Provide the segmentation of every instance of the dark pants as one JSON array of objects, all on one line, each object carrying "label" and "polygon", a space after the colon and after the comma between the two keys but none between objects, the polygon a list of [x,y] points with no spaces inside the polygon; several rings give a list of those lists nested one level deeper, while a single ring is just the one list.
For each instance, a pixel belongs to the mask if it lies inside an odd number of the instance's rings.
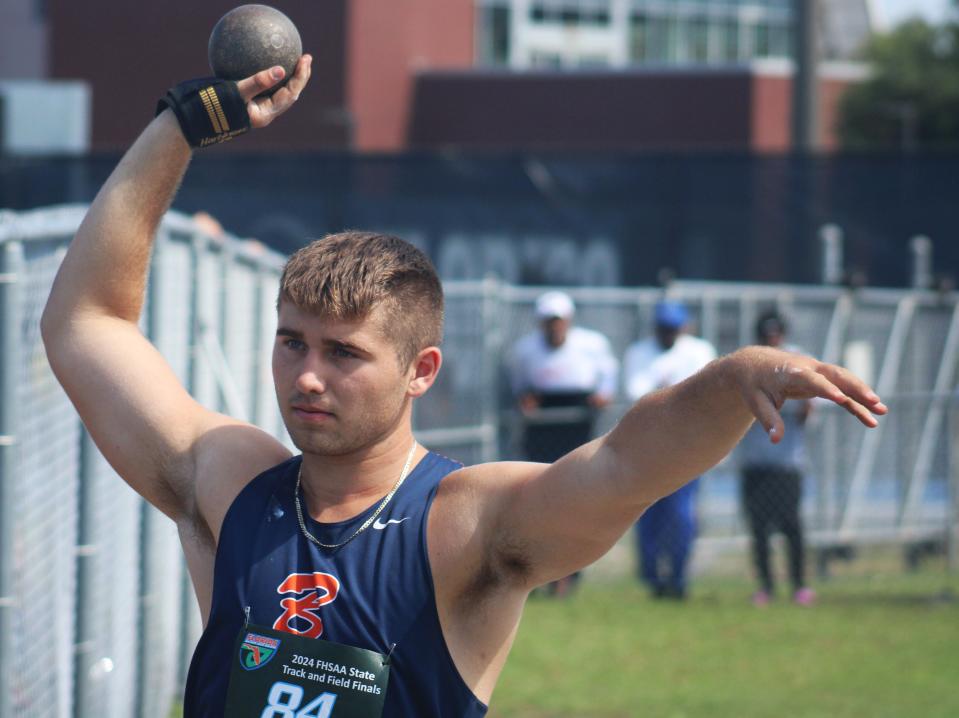
[{"label": "dark pants", "polygon": [[698,478],[656,502],[646,510],[637,525],[635,533],[640,564],[640,577],[656,596],[670,595],[676,597],[684,597],[687,586],[687,568],[697,528],[695,512],[695,498],[698,487]]},{"label": "dark pants", "polygon": [[761,465],[745,466],[742,473],[742,486],[743,504],[752,534],[754,566],[762,589],[770,593],[774,591],[774,583],[770,566],[769,539],[772,533],[778,530],[784,535],[788,546],[788,562],[790,578],[794,591],[804,586],[805,571],[803,538],[799,512],[801,496],[802,476],[798,470],[791,468]]},{"label": "dark pants", "polygon": [[[594,431],[595,413],[589,408],[588,401],[589,393],[576,392],[574,393],[547,393],[538,395],[539,405],[541,409],[576,407],[582,407],[585,411],[582,420],[544,423],[528,423],[524,431],[524,448],[528,460],[543,463],[551,463],[590,440]],[[573,589],[580,579],[580,573],[576,572],[565,578],[551,583],[547,588],[547,593],[563,596]]]},{"label": "dark pants", "polygon": [[595,420],[595,415],[588,405],[589,393],[577,392],[568,393],[545,393],[538,395],[540,409],[565,408],[573,407],[584,409],[582,419],[571,421],[530,422],[524,429],[524,448],[528,460],[543,463],[551,463],[590,440],[592,436]]}]

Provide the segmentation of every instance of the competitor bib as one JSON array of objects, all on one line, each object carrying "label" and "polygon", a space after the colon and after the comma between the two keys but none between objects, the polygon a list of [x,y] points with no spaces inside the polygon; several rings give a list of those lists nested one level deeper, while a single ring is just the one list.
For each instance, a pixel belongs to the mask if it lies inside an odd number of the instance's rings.
[{"label": "competitor bib", "polygon": [[249,624],[240,632],[236,644],[226,701],[226,715],[232,718],[379,718],[383,711],[390,670],[388,658],[380,653],[317,639],[308,638]]}]

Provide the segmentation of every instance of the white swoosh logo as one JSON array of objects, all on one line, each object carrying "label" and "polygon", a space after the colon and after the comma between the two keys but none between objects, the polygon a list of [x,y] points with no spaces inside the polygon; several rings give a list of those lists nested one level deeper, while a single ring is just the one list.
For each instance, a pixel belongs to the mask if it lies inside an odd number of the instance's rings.
[{"label": "white swoosh logo", "polygon": [[390,524],[399,524],[409,519],[411,517],[405,517],[398,520],[393,519],[389,519],[384,523],[379,519],[376,520],[373,525],[373,528],[377,530],[382,530],[386,528]]}]

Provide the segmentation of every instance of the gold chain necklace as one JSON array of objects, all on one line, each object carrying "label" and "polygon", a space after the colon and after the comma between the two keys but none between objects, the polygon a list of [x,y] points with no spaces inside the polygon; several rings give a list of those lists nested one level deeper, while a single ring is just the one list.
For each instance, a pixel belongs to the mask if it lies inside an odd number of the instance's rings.
[{"label": "gold chain necklace", "polygon": [[377,518],[387,505],[407,477],[411,467],[413,457],[418,443],[414,441],[400,476],[390,491],[383,499],[373,514],[350,536],[340,543],[332,544],[323,543],[310,533],[306,525],[299,496],[302,474],[302,460],[299,468],[294,494],[297,516],[301,530],[307,539],[318,546],[327,549],[337,549],[350,542],[371,525]]}]

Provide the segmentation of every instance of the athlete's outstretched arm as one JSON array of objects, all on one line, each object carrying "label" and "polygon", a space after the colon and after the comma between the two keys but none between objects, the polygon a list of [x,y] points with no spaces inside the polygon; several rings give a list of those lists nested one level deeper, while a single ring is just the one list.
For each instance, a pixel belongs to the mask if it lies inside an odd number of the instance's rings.
[{"label": "athlete's outstretched arm", "polygon": [[[170,205],[189,162],[192,152],[169,108],[153,120],[118,165],[96,197],[69,248],[58,273],[40,324],[49,362],[97,444],[120,475],[145,498],[174,519],[194,509],[194,479],[206,448],[226,438],[237,450],[223,455],[224,461],[251,462],[237,474],[249,480],[251,469],[282,456],[282,447],[265,434],[202,408],[188,395],[164,360],[138,329],[153,242],[161,218]],[[310,58],[304,55],[289,83],[269,100],[249,101],[283,77],[268,70],[237,84],[242,97],[246,100],[252,127],[263,127],[291,106],[309,78]],[[235,427],[230,432],[213,432],[217,427]]]},{"label": "athlete's outstretched arm", "polygon": [[783,423],[778,411],[785,399],[823,398],[838,403],[869,428],[877,424],[876,415],[887,411],[873,391],[847,370],[810,358],[763,347],[750,347],[716,360],[688,380],[642,397],[610,433],[583,446],[553,464],[493,464],[467,469],[474,494],[475,525],[483,538],[471,544],[486,555],[481,564],[490,576],[512,577],[526,588],[569,574],[602,556],[651,504],[696,477],[720,461],[740,439],[755,418],[764,426],[774,443],[782,439]]}]

